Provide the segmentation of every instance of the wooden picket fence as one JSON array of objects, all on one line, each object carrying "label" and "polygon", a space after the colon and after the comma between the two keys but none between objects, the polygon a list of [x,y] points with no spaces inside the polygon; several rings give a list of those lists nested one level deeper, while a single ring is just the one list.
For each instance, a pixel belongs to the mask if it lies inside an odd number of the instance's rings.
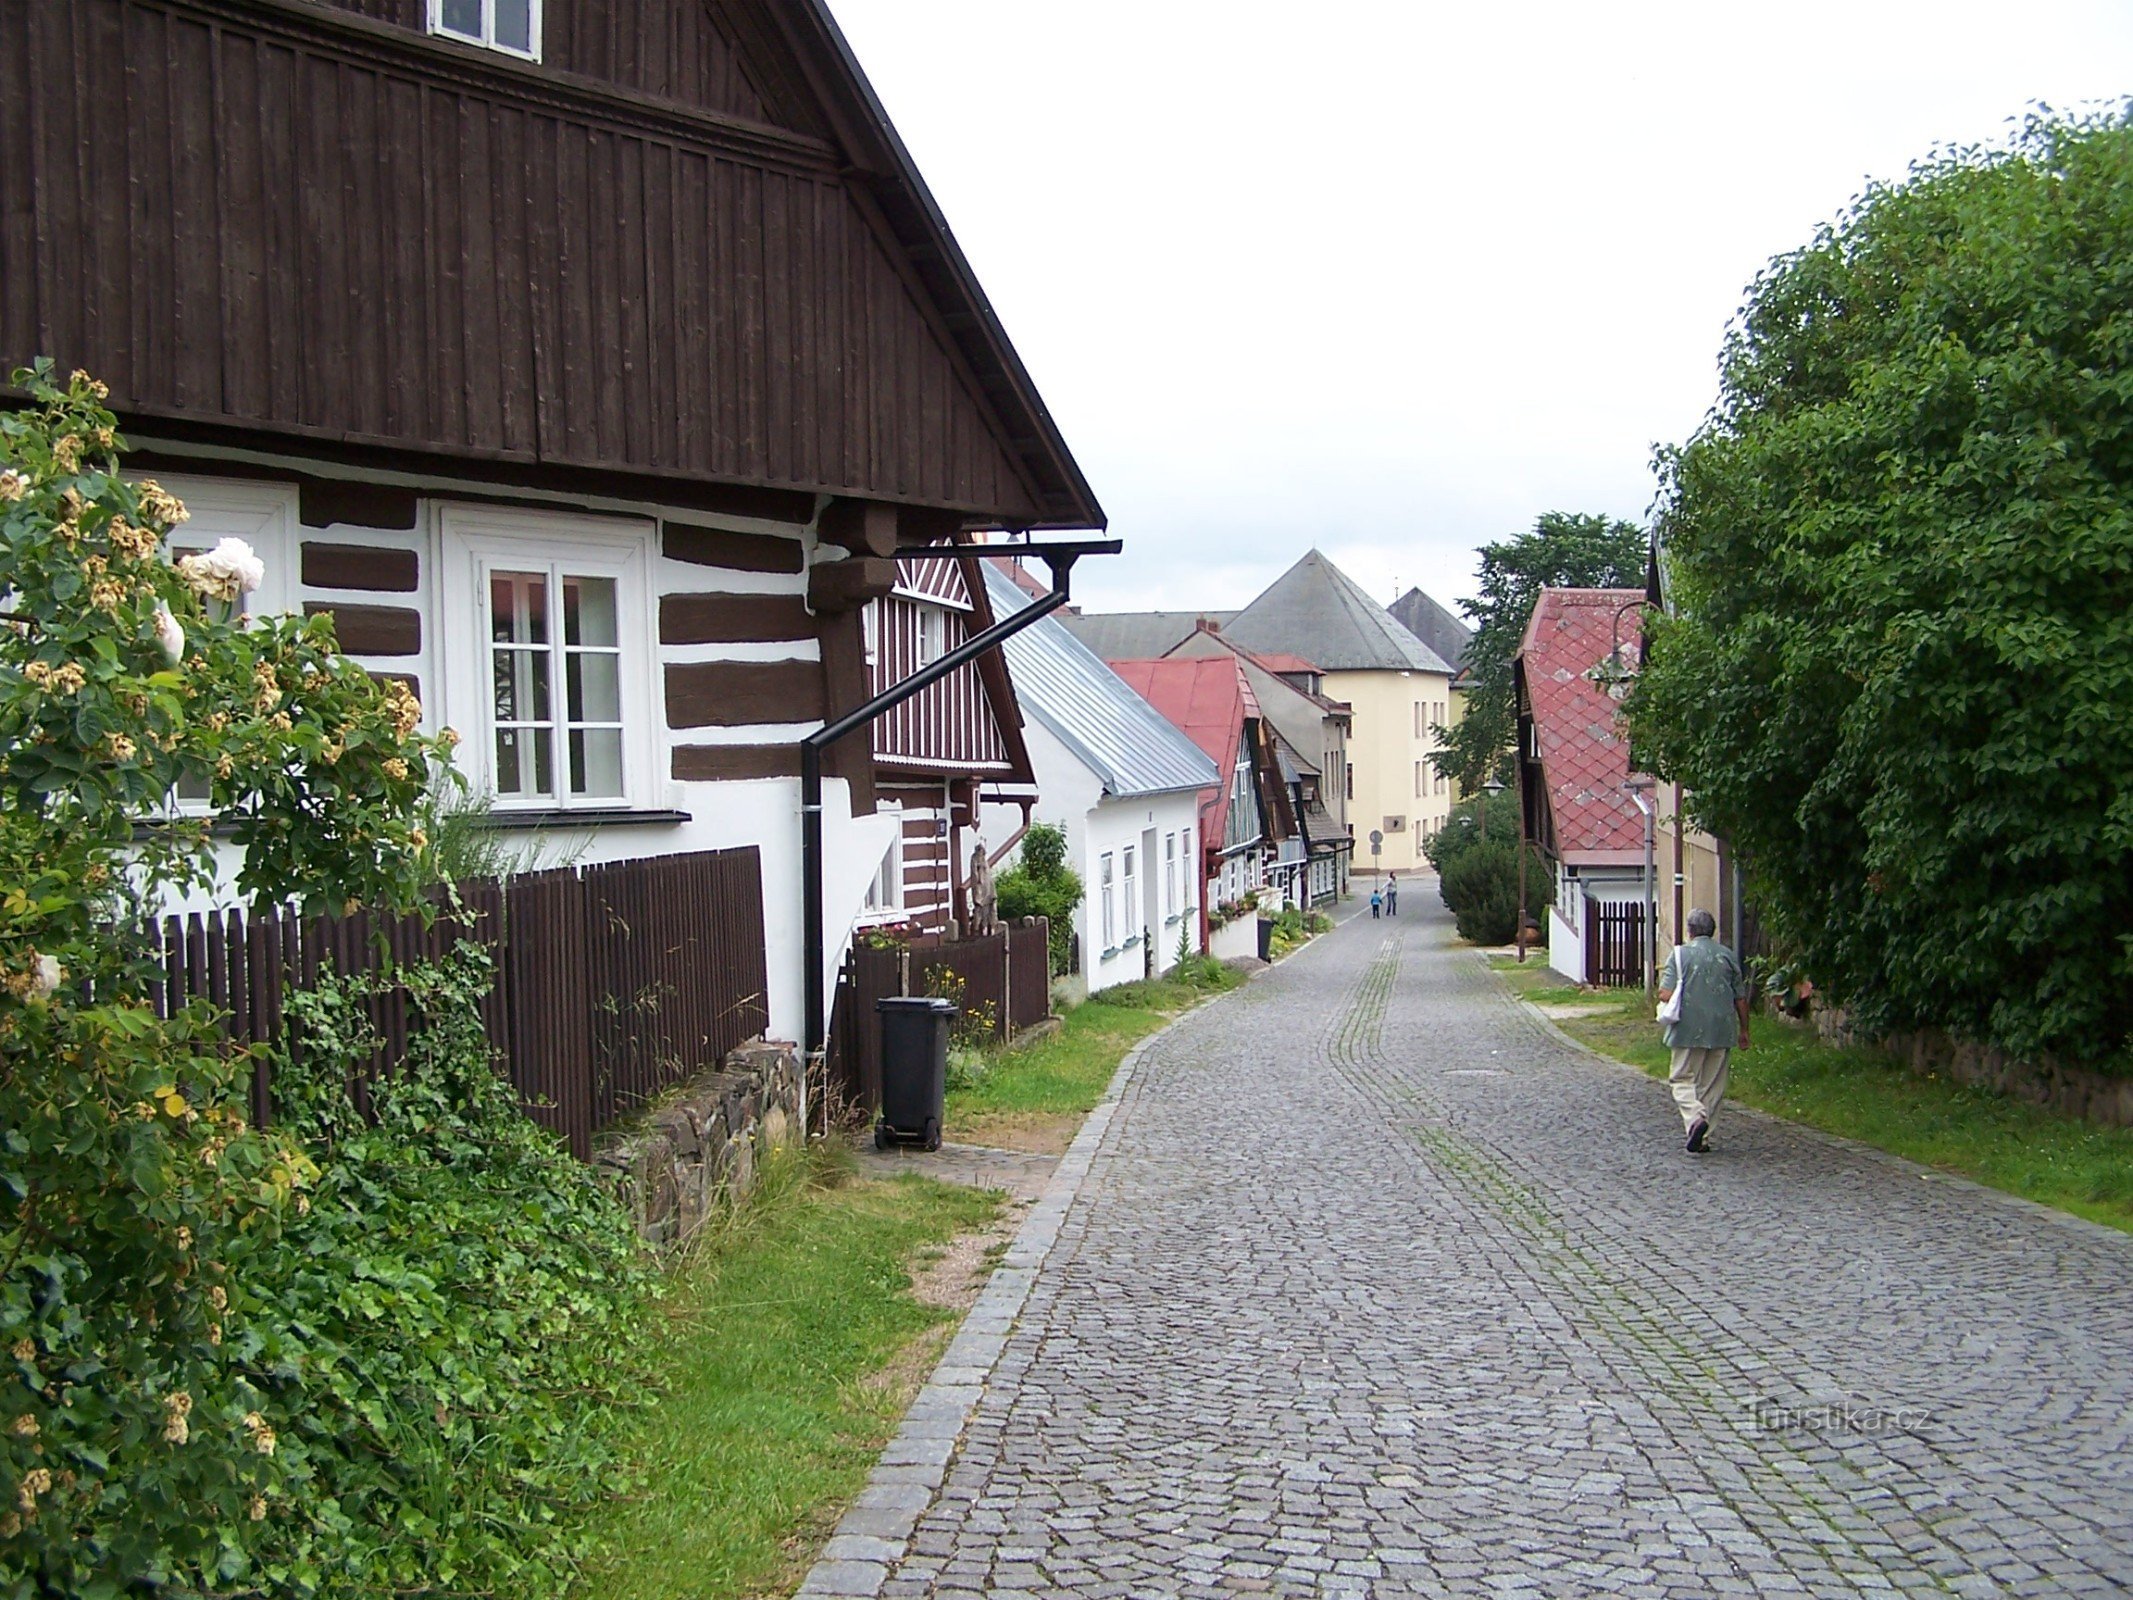
[{"label": "wooden picket fence", "polygon": [[1640,987],[1644,981],[1645,907],[1638,902],[1589,902],[1584,910],[1594,925],[1586,940],[1587,983],[1618,987]]},{"label": "wooden picket fence", "polygon": [[[463,884],[460,910],[439,917],[305,916],[229,910],[165,918],[157,930],[165,976],[155,998],[163,1015],[197,997],[211,1002],[234,1043],[275,1044],[284,1038],[289,993],[316,984],[323,973],[362,976],[440,955],[469,938],[491,952],[496,983],[481,1007],[488,1037],[530,1117],[560,1135],[580,1158],[589,1156],[593,1135],[629,1110],[765,1032],[768,1022],[760,863],[755,848],[652,857]],[[404,1060],[411,1020],[405,994],[388,986],[366,1003],[382,1044],[351,1085],[359,1107],[368,1105],[369,1085]],[[267,1055],[261,1052],[252,1088],[254,1118],[272,1119],[272,1085]]]},{"label": "wooden picket fence", "polygon": [[994,1036],[1002,1042],[1051,1015],[1047,918],[1028,918],[1006,926],[997,932],[955,942],[931,935],[877,948],[856,941],[841,975],[834,1000],[826,1061],[831,1090],[848,1104],[870,1113],[881,1104],[880,1031],[874,1004],[884,997],[931,993],[943,986],[931,980],[937,968],[960,977],[965,1015],[989,1005],[995,1023]]}]

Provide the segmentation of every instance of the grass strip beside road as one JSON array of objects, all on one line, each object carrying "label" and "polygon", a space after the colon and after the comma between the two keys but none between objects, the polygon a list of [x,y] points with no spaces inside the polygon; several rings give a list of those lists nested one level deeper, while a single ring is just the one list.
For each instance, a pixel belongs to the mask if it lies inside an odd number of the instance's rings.
[{"label": "grass strip beside road", "polygon": [[[1829,1046],[1807,1025],[1759,1011],[1751,1021],[1751,1049],[1732,1055],[1729,1098],[2124,1231],[2133,1232],[2133,1129],[2111,1128],[2055,1113],[2020,1100],[1934,1075],[1921,1075],[1878,1048]],[[1670,1059],[1642,992],[1576,989],[1543,964],[1493,957],[1490,965],[1521,997],[1545,1009],[1577,1007],[1588,1014],[1554,1016],[1555,1025],[1583,1044],[1664,1078]]]},{"label": "grass strip beside road", "polygon": [[1097,993],[1066,1013],[1057,1032],[988,1054],[983,1071],[972,1080],[951,1085],[946,1107],[944,1135],[954,1142],[1054,1152],[1063,1152],[1080,1122],[1099,1101],[1121,1061],[1135,1044],[1208,997],[1234,988],[1243,980],[1235,973],[1211,962],[1196,967],[1192,981],[1165,979],[1123,985]]},{"label": "grass strip beside road", "polygon": [[910,1295],[909,1265],[991,1219],[1003,1201],[1000,1195],[908,1175],[884,1182],[855,1180],[837,1152],[819,1149],[786,1158],[747,1205],[673,1266],[656,1364],[663,1392],[638,1428],[644,1482],[634,1496],[607,1508],[600,1531],[603,1550],[579,1591],[582,1600],[724,1600],[790,1592],[844,1507],[855,1497],[909,1402],[910,1381],[882,1381],[883,1370],[922,1341],[938,1341],[960,1313],[922,1304]]}]

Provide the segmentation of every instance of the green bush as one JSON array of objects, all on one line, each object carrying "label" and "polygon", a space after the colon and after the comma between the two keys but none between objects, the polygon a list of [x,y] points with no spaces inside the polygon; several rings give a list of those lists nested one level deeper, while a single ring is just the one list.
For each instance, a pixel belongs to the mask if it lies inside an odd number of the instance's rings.
[{"label": "green bush", "polygon": [[1516,796],[1508,791],[1490,799],[1485,806],[1473,799],[1453,805],[1444,826],[1424,842],[1424,853],[1433,868],[1441,874],[1450,860],[1482,842],[1482,817],[1484,813],[1487,840],[1509,845],[1515,844],[1520,834]]},{"label": "green bush", "polygon": [[159,1020],[155,948],[137,930],[172,890],[207,888],[214,863],[206,820],[172,815],[179,786],[207,797],[244,852],[236,889],[267,904],[412,910],[441,873],[428,788],[452,741],[418,736],[420,706],[338,654],[327,619],[242,618],[258,560],[240,547],[173,563],[164,546],[185,509],[162,489],[119,477],[117,436],[96,384],[77,374],[63,389],[45,369],[15,375],[34,407],[0,416],[0,586],[15,602],[0,630],[0,1220],[8,1246],[0,1295],[0,1596],[107,1600],[120,1594],[315,1596],[556,1592],[576,1555],[570,1509],[615,1482],[602,1419],[622,1399],[645,1286],[627,1224],[593,1179],[526,1119],[492,1071],[476,1007],[486,979],[476,951],[403,975],[419,1015],[405,1072],[376,1087],[370,1123],[348,1101],[348,1069],[371,1051],[358,993],[341,983],[289,1002],[303,1052],[277,1066],[275,1127],[248,1126],[251,1053],[227,1050],[204,1003]]},{"label": "green bush", "polygon": [[1070,963],[1073,912],[1083,898],[1083,883],[1066,862],[1067,846],[1063,829],[1053,824],[1032,824],[1022,841],[1017,865],[1000,874],[996,881],[996,904],[1001,916],[1012,919],[1041,916],[1049,919],[1050,972],[1054,978],[1066,974]]},{"label": "green bush", "polygon": [[[630,1402],[651,1281],[628,1217],[592,1173],[522,1114],[513,1091],[494,1071],[478,1008],[491,980],[487,953],[464,943],[438,963],[402,969],[393,980],[329,981],[289,1002],[301,1050],[281,1052],[275,1071],[277,1109],[315,1167],[304,1214],[232,1260],[252,1304],[248,1356],[263,1407],[280,1416],[280,1490],[252,1555],[271,1592],[355,1596],[444,1587],[477,1594],[557,1592],[583,1550],[571,1511],[619,1486],[613,1413]],[[404,1068],[373,1086],[369,1118],[359,1115],[346,1087],[376,1046],[364,999],[397,981],[416,1013]]]},{"label": "green bush", "polygon": [[[1459,936],[1473,943],[1489,945],[1509,944],[1516,936],[1519,899],[1517,843],[1492,839],[1449,856],[1440,876],[1440,895],[1453,914]],[[1552,883],[1542,858],[1529,848],[1527,864],[1527,913],[1535,921],[1552,901]]]},{"label": "green bush", "polygon": [[187,514],[167,491],[120,477],[120,441],[99,384],[80,373],[61,386],[46,363],[12,376],[32,405],[0,415],[0,588],[13,602],[0,627],[0,1140],[0,1496],[0,1594],[70,1596],[253,1590],[283,1582],[254,1559],[291,1510],[279,1439],[302,1428],[259,1366],[273,1317],[248,1272],[305,1206],[313,1166],[289,1134],[247,1126],[248,1058],[224,1050],[204,1004],[159,1020],[152,1001],[161,966],[137,930],[172,891],[209,885],[214,861],[205,819],[170,816],[181,782],[208,796],[244,854],[236,888],[273,903],[415,905],[430,874],[424,791],[450,741],[418,736],[420,709],[404,686],[380,684],[336,652],[328,619],[242,619],[242,595],[260,580],[257,559],[241,545],[171,561],[165,539]]},{"label": "green bush", "polygon": [[1634,738],[1659,770],[1689,786],[1697,819],[1733,841],[1765,929],[1854,1020],[1879,1031],[1932,1026],[2008,1048],[2100,1062],[2133,1040],[2133,717],[2133,382],[2133,123],[2120,111],[2088,123],[2037,118],[2003,150],[1942,152],[1861,201],[1758,279],[1724,349],[1720,397],[1701,431],[1661,459],[1660,523],[1676,615],[1659,625],[1630,707]]}]

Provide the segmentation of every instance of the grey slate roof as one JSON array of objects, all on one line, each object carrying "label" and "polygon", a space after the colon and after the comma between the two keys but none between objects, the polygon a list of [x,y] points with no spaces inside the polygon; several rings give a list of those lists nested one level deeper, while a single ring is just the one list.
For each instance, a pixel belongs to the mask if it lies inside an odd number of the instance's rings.
[{"label": "grey slate roof", "polygon": [[[1221,782],[1214,761],[1066,629],[1056,613],[1011,636],[1002,646],[1020,705],[1094,771],[1108,794],[1124,797],[1214,788]],[[982,564],[993,609],[1002,618],[1027,608],[1032,598],[988,561]]]},{"label": "grey slate roof", "polygon": [[1291,653],[1303,656],[1327,672],[1366,670],[1415,670],[1450,674],[1451,666],[1314,548],[1223,626],[1225,632],[1249,649],[1264,653]]},{"label": "grey slate roof", "polygon": [[1226,624],[1233,612],[1201,612],[1155,611],[1107,613],[1056,613],[1068,630],[1102,660],[1135,660],[1160,658],[1195,631],[1199,620],[1204,617]]},{"label": "grey slate roof", "polygon": [[1453,613],[1418,588],[1412,588],[1387,608],[1392,616],[1420,639],[1457,672],[1464,669],[1464,653],[1473,636],[1473,630]]}]

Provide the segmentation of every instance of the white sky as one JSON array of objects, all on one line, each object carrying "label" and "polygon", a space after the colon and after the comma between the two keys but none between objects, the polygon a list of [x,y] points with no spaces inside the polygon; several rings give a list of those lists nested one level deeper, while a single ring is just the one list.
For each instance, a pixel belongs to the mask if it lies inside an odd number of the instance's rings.
[{"label": "white sky", "polygon": [[1940,142],[1995,142],[2032,101],[2067,107],[2133,92],[2133,4],[2118,0],[1725,3],[1446,6],[1410,0],[833,0],[831,4],[1128,550],[1077,570],[1077,599],[1092,609],[1236,607],[1315,543],[1384,601],[1417,582],[1446,604],[1473,591],[1474,548],[1556,508],[1645,519],[1653,445],[1686,438],[1714,399],[1719,342],[1748,282],[1773,255],[1803,244],[1872,178],[1894,177]]}]

